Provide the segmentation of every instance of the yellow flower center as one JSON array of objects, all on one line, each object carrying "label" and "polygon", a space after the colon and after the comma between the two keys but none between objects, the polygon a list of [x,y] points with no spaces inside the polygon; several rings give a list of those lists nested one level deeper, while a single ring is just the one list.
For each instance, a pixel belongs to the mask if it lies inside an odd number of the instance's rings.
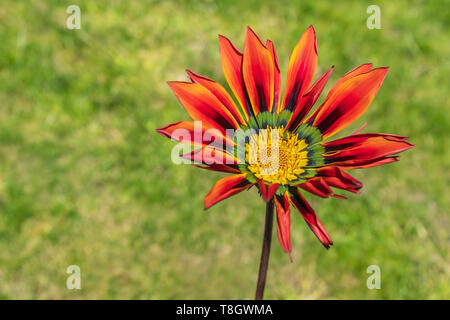
[{"label": "yellow flower center", "polygon": [[268,128],[252,135],[246,145],[246,161],[248,165],[248,170],[252,172],[258,179],[262,179],[269,184],[277,183],[278,184],[287,184],[291,181],[297,180],[299,175],[305,171],[304,167],[308,164],[307,150],[305,150],[308,145],[304,139],[299,140],[297,136],[285,130],[284,127],[274,128]]}]

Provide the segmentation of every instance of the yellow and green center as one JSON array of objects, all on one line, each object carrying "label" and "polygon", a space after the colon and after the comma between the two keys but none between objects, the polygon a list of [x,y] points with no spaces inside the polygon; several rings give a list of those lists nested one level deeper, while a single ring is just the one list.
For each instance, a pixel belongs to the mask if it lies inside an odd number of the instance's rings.
[{"label": "yellow and green center", "polygon": [[305,173],[305,168],[308,164],[308,145],[305,139],[300,139],[298,135],[285,130],[284,127],[272,128],[268,127],[252,135],[246,145],[246,158],[247,168],[256,178],[264,180],[267,184],[271,184],[275,183],[285,185],[291,182],[299,179],[299,176]]}]

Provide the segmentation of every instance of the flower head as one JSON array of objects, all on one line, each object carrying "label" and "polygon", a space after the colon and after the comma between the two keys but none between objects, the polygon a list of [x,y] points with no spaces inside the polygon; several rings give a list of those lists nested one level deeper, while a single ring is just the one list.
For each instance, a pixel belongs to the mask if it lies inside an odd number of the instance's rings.
[{"label": "flower head", "polygon": [[[205,210],[218,202],[253,186],[257,188],[265,201],[274,201],[277,213],[277,225],[278,237],[284,251],[291,253],[290,232],[290,203],[296,208],[314,233],[326,248],[332,244],[332,240],[301,192],[306,191],[323,198],[331,197],[346,198],[334,193],[333,188],[358,193],[363,184],[348,174],[347,170],[372,167],[397,161],[396,154],[412,147],[405,136],[375,133],[355,134],[332,141],[328,139],[355,121],[366,111],[380,88],[388,71],[388,67],[372,68],[372,64],[364,64],[345,74],[331,89],[322,105],[310,112],[333,71],[333,67],[313,82],[318,60],[315,30],[311,25],[301,37],[290,58],[284,95],[281,95],[281,77],[274,45],[270,40],[265,43],[248,27],[243,54],[226,38],[219,35],[222,69],[238,104],[219,83],[188,70],[191,82],[169,82],[170,86],[192,119],[202,123],[201,128],[197,130],[194,122],[183,121],[168,125],[157,130],[164,135],[180,141],[173,133],[178,130],[184,130],[190,137],[182,141],[198,148],[180,156],[195,162],[198,167],[232,174],[217,182],[205,197]],[[200,129],[200,137],[204,137],[213,128],[215,141],[194,138]]]}]

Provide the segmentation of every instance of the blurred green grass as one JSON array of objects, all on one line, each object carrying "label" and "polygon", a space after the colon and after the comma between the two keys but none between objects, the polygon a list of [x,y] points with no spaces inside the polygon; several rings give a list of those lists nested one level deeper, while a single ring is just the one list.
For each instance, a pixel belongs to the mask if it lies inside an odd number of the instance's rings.
[{"label": "blurred green grass", "polygon": [[[188,117],[169,89],[165,81],[186,79],[186,67],[225,84],[220,65],[217,34],[227,35],[242,49],[246,25],[250,25],[263,39],[270,38],[275,43],[284,77],[290,52],[306,27],[313,23],[318,34],[319,74],[334,64],[336,69],[326,89],[348,70],[365,62],[391,66],[386,81],[367,114],[351,130],[368,121],[365,132],[386,132],[410,136],[415,148],[401,155],[401,162],[354,173],[365,185],[360,196],[349,195],[349,200],[309,198],[336,245],[326,252],[297,213],[292,213],[293,264],[282,251],[275,235],[265,296],[272,299],[421,299],[450,298],[449,180],[450,158],[448,143],[450,123],[448,95],[450,43],[448,1],[380,1],[382,30],[366,29],[368,2],[362,1],[169,1],[6,1],[0,7],[0,242],[0,299],[160,298],[219,299],[252,298],[254,290],[263,229],[264,205],[254,189],[203,212],[203,197],[221,175],[170,162],[172,142],[154,133],[156,128]],[[66,30],[66,7],[72,3],[81,6],[82,30]],[[66,290],[66,267],[73,264],[81,266],[82,290]],[[373,263],[382,267],[381,290],[366,289],[366,268]]]}]

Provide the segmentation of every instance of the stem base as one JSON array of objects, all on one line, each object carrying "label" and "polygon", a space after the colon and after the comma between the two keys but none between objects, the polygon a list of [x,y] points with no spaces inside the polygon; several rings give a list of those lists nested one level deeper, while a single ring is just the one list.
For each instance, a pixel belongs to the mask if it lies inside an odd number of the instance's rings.
[{"label": "stem base", "polygon": [[255,300],[262,300],[263,298],[269,260],[271,244],[272,232],[273,226],[274,204],[272,199],[266,205],[266,212],[264,232],[262,249],[259,270],[258,275],[257,286],[255,296]]}]

